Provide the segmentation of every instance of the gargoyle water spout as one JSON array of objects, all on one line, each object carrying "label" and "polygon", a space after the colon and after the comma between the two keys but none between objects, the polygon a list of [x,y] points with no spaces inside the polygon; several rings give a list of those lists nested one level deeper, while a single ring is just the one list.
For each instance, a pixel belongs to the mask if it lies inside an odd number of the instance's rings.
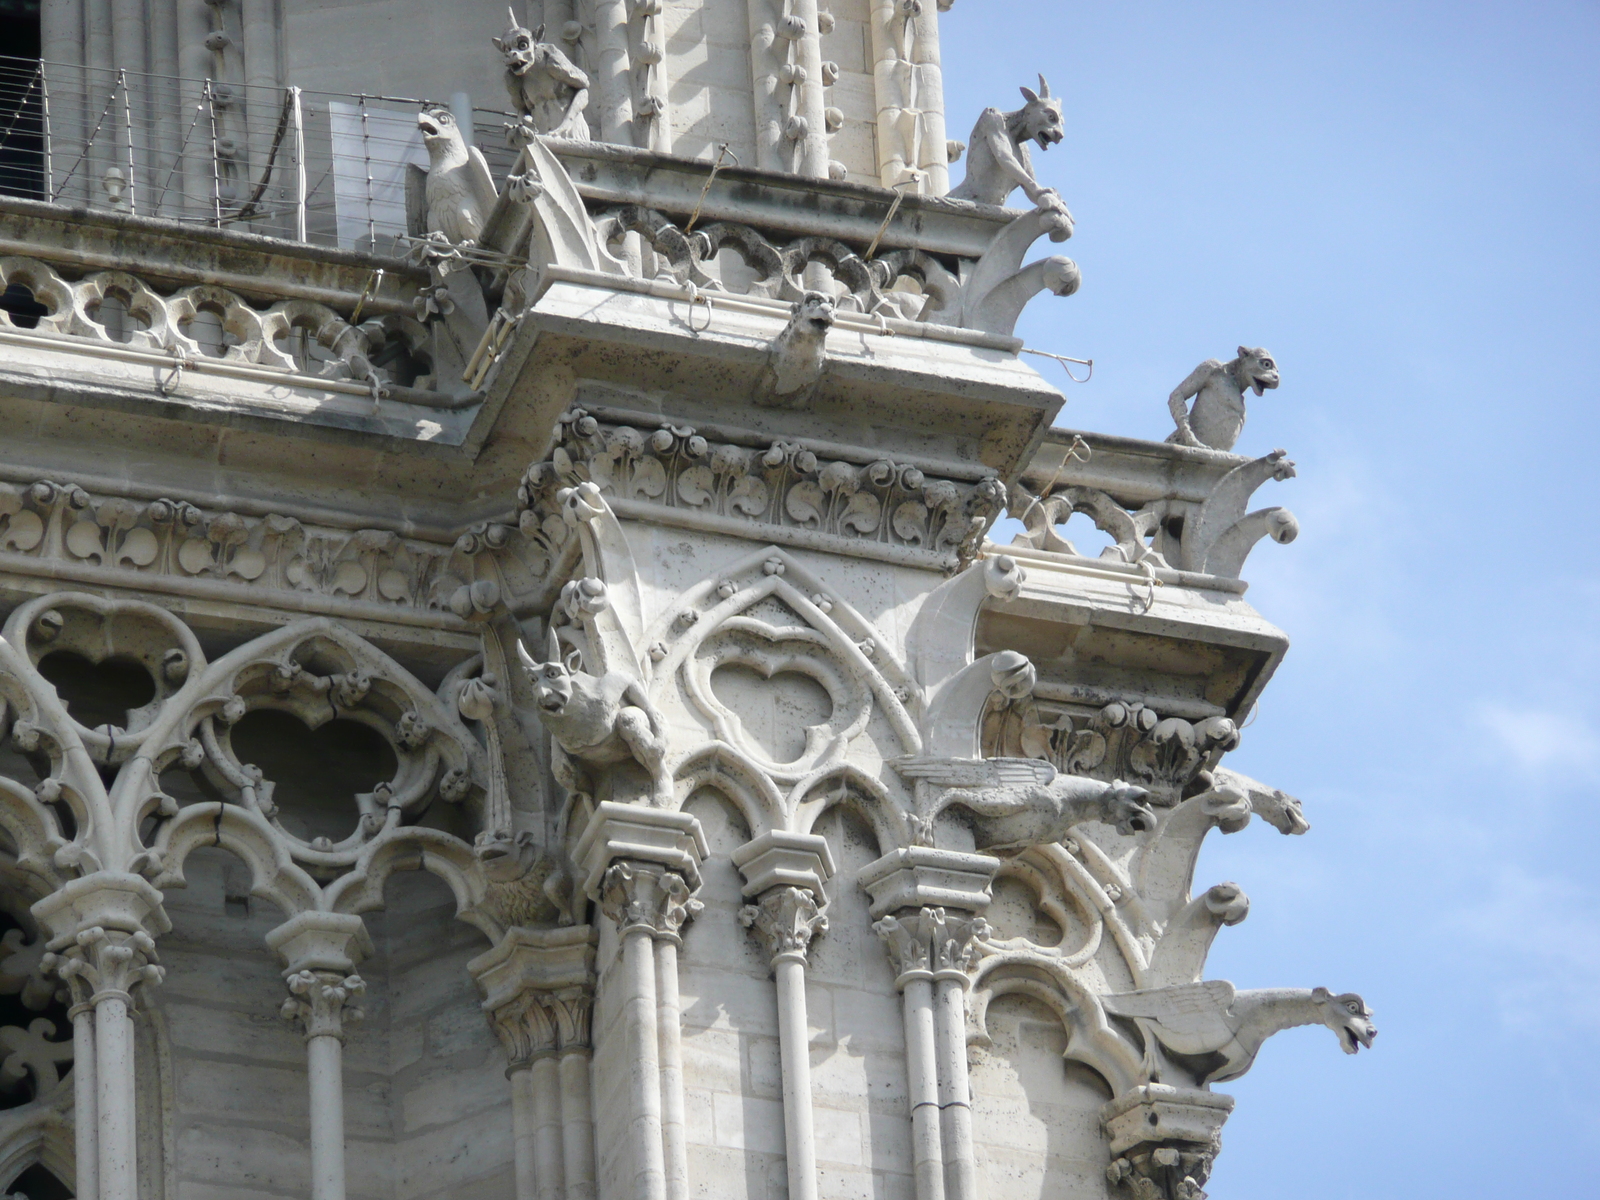
[{"label": "gargoyle water spout", "polygon": [[1370,1048],[1377,1031],[1365,1002],[1355,993],[1334,995],[1327,989],[1262,989],[1238,991],[1227,981],[1210,981],[1102,997],[1102,1004],[1108,1014],[1137,1020],[1146,1038],[1146,1063],[1153,1079],[1160,1073],[1152,1041],[1171,1053],[1192,1058],[1217,1055],[1221,1059],[1198,1065],[1195,1084],[1229,1081],[1246,1074],[1267,1038],[1285,1029],[1312,1024],[1324,1024],[1336,1034],[1345,1053],[1355,1055],[1361,1047]]},{"label": "gargoyle water spout", "polygon": [[895,767],[903,776],[950,788],[929,806],[923,822],[929,825],[946,807],[959,806],[970,812],[977,849],[998,851],[1015,850],[1062,841],[1072,827],[1088,821],[1105,822],[1126,836],[1155,829],[1156,819],[1145,789],[1117,782],[1109,783],[1061,773],[1050,764],[1038,759],[1000,758],[963,760],[913,757],[899,760]]}]

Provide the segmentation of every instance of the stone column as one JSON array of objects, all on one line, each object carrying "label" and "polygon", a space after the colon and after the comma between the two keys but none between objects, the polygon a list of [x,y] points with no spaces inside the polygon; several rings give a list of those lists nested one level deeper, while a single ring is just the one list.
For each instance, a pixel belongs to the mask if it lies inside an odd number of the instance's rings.
[{"label": "stone column", "polygon": [[822,886],[835,870],[828,844],[821,836],[771,831],[760,836],[735,852],[733,860],[745,877],[744,895],[756,901],[741,911],[740,921],[760,937],[769,954],[776,983],[789,1200],[817,1200],[817,1177],[809,1060],[809,1027],[805,986],[808,947],[813,937],[827,929]]},{"label": "stone column", "polygon": [[483,1008],[506,1051],[511,1088],[517,1200],[593,1200],[595,1193],[594,1151],[589,1083],[591,1014],[593,999],[595,930],[587,925],[544,930],[512,927],[495,947],[466,964],[484,997]]},{"label": "stone column", "polygon": [[311,1200],[345,1200],[345,1139],[342,1074],[342,1051],[346,1024],[361,1020],[364,1012],[350,1003],[363,993],[366,985],[354,972],[356,962],[372,952],[371,941],[359,916],[310,911],[293,917],[267,935],[267,944],[287,962],[284,977],[291,994],[279,1010],[283,1018],[300,1022],[305,1031],[310,1099]]},{"label": "stone column", "polygon": [[[161,894],[140,876],[101,872],[71,882],[33,906],[33,914],[49,932],[49,966],[72,985],[80,1003],[92,1006],[94,1104],[88,1123],[78,1116],[75,1136],[93,1141],[94,1179],[98,1200],[137,1200],[136,1080],[132,1013],[135,989],[159,983],[164,973],[155,963],[154,934],[170,931],[170,923],[160,908]],[[75,1020],[75,1043],[81,1029],[81,1009]],[[80,1162],[89,1156],[80,1142]]]},{"label": "stone column", "polygon": [[873,927],[886,944],[902,995],[913,1136],[913,1168],[918,1200],[976,1200],[976,1168],[972,1137],[965,1027],[965,993],[976,942],[986,936],[989,928],[979,915],[989,904],[991,881],[1000,861],[992,857],[919,847],[896,850],[862,869],[859,880],[872,897],[871,914],[879,919]]},{"label": "stone column", "polygon": [[[583,870],[585,894],[598,901],[603,913],[613,922],[620,947],[622,1000],[629,1081],[628,1137],[635,1158],[631,1194],[637,1200],[684,1200],[688,1190],[682,1109],[681,1062],[677,1055],[678,997],[676,954],[683,926],[702,906],[692,896],[701,883],[698,867],[707,849],[698,821],[688,814],[608,802],[600,804],[579,840],[574,856]],[[663,1021],[670,1027],[667,1039],[662,1037]]]}]

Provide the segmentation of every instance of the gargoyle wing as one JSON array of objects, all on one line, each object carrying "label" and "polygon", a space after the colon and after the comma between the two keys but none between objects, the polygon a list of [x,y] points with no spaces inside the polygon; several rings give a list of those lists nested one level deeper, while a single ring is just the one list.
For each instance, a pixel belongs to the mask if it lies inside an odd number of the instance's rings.
[{"label": "gargoyle wing", "polygon": [[414,163],[407,163],[405,170],[405,195],[406,229],[409,236],[419,238],[428,234],[428,205],[426,195],[428,171]]},{"label": "gargoyle wing", "polygon": [[468,161],[465,169],[469,186],[486,221],[488,216],[492,211],[498,198],[498,192],[488,165],[482,153],[477,147],[468,147]]},{"label": "gargoyle wing", "polygon": [[906,756],[893,760],[892,765],[904,778],[925,781],[946,787],[965,788],[984,788],[1010,786],[1048,785],[1057,775],[1056,768],[1044,760],[1023,758],[998,758],[980,759],[940,758],[929,756]]},{"label": "gargoyle wing", "polygon": [[1158,1040],[1174,1051],[1185,1054],[1201,1054],[1219,1050],[1233,1039],[1235,1031],[1228,1015],[1236,992],[1228,981],[1215,980],[1101,997],[1101,1002],[1107,1014],[1148,1020],[1157,1027]]}]

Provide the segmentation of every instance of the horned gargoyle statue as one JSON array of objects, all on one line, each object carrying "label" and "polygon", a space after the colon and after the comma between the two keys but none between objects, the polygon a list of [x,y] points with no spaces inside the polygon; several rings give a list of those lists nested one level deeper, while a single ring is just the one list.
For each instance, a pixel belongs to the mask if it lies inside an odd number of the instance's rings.
[{"label": "horned gargoyle statue", "polygon": [[574,650],[564,657],[553,631],[548,640],[548,660],[535,661],[519,639],[518,655],[535,695],[536,712],[556,743],[551,767],[557,779],[569,792],[584,792],[599,800],[609,799],[615,790],[614,770],[635,763],[649,777],[651,801],[659,805],[670,799],[670,782],[664,769],[665,735],[662,721],[638,682],[614,670],[598,676],[582,671],[580,654]]},{"label": "horned gargoyle statue", "polygon": [[1327,988],[1235,990],[1232,984],[1221,980],[1185,984],[1101,997],[1106,1013],[1137,1021],[1146,1040],[1145,1069],[1152,1081],[1160,1078],[1161,1066],[1155,1043],[1170,1055],[1182,1056],[1179,1065],[1191,1073],[1197,1086],[1236,1079],[1247,1072],[1267,1038],[1287,1028],[1323,1023],[1338,1036],[1342,1050],[1353,1055],[1362,1047],[1370,1048],[1378,1030],[1362,997],[1353,993],[1334,995]]},{"label": "horned gargoyle statue", "polygon": [[912,756],[896,760],[893,764],[901,776],[948,788],[926,808],[917,823],[924,842],[931,833],[933,821],[946,807],[960,806],[970,813],[975,845],[978,850],[1010,851],[1062,841],[1074,826],[1090,821],[1104,822],[1126,835],[1153,830],[1157,823],[1145,789],[1118,782],[1109,783],[1061,773],[1044,760],[1021,758],[955,759]]},{"label": "horned gargoyle statue", "polygon": [[[1278,367],[1267,349],[1239,346],[1237,358],[1226,363],[1211,359],[1200,364],[1169,396],[1169,408],[1178,428],[1165,440],[1175,444],[1230,452],[1236,443],[1246,421],[1245,393],[1252,390],[1259,398],[1265,389],[1276,389],[1280,382]],[[1192,397],[1194,401],[1191,411],[1186,402]]]},{"label": "horned gargoyle statue", "polygon": [[506,34],[492,41],[505,60],[505,83],[515,109],[538,135],[571,140],[589,141],[589,129],[583,114],[588,102],[589,78],[556,45],[543,41],[544,24],[532,31],[520,25],[513,11],[508,10],[510,20]]},{"label": "horned gargoyle statue", "polygon": [[1042,151],[1063,140],[1064,132],[1060,99],[1051,95],[1048,85],[1041,73],[1038,93],[1027,87],[1020,88],[1026,105],[1009,113],[996,108],[985,109],[978,118],[969,141],[966,177],[961,185],[949,193],[949,198],[1002,206],[1012,191],[1020,185],[1033,205],[1042,205],[1056,196],[1055,190],[1041,186],[1035,178],[1028,142],[1034,140]]}]

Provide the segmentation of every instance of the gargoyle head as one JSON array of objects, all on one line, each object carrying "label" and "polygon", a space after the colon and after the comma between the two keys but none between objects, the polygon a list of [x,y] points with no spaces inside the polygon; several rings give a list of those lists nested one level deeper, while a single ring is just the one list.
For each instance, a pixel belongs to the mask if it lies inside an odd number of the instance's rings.
[{"label": "gargoyle head", "polygon": [[534,693],[536,703],[542,714],[558,715],[564,711],[573,694],[574,688],[573,676],[581,669],[581,655],[575,650],[570,652],[563,661],[553,632],[550,639],[550,659],[542,662],[535,660],[519,639],[517,645],[518,655]]},{"label": "gargoyle head", "polygon": [[791,325],[819,337],[823,337],[835,322],[836,302],[832,296],[816,291],[807,291],[794,305]]},{"label": "gargoyle head", "polygon": [[1149,794],[1146,789],[1117,780],[1110,785],[1105,797],[1105,804],[1108,820],[1117,827],[1118,832],[1126,836],[1155,829],[1158,822],[1154,812],[1147,802]]},{"label": "gargoyle head", "polygon": [[1312,991],[1312,1001],[1321,1007],[1323,1023],[1337,1034],[1345,1053],[1354,1055],[1363,1047],[1370,1048],[1377,1032],[1371,1013],[1360,995],[1353,993],[1334,995],[1327,989],[1318,987]]},{"label": "gargoyle head", "polygon": [[1250,388],[1257,397],[1266,389],[1276,389],[1280,382],[1279,372],[1271,353],[1262,347],[1252,348],[1239,346],[1236,376],[1241,389]]},{"label": "gargoyle head", "polygon": [[447,108],[435,106],[424,109],[418,114],[417,121],[424,145],[432,158],[437,158],[441,152],[457,145],[464,147],[464,140],[453,115]]},{"label": "gargoyle head", "polygon": [[1043,151],[1064,138],[1064,121],[1060,99],[1052,96],[1042,73],[1039,77],[1039,92],[1024,86],[1019,89],[1026,102],[1023,108],[1013,115],[1012,132],[1017,141],[1034,140]]},{"label": "gargoyle head", "polygon": [[508,9],[509,23],[505,35],[492,39],[494,46],[502,53],[507,70],[520,76],[527,72],[536,60],[538,47],[544,32],[544,24],[540,25],[537,30],[531,31],[521,25],[512,10]]}]

